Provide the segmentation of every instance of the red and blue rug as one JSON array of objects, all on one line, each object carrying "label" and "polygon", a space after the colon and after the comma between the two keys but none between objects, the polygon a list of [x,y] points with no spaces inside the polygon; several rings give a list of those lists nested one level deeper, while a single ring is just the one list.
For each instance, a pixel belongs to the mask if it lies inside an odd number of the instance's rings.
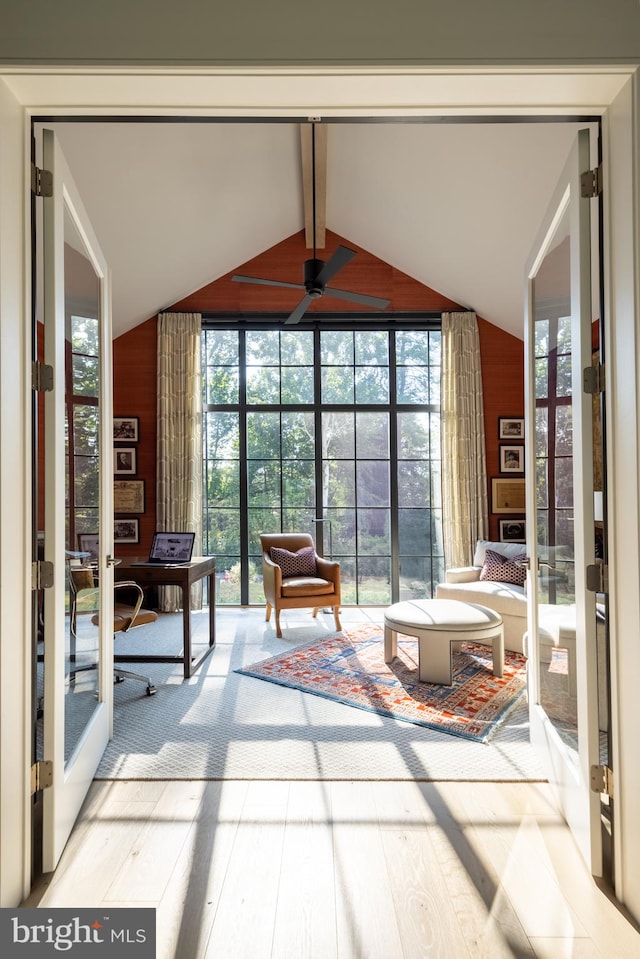
[{"label": "red and blue rug", "polygon": [[466,644],[453,657],[452,686],[423,683],[418,680],[418,640],[398,635],[398,656],[388,665],[384,661],[382,628],[366,626],[304,645],[249,666],[235,670],[235,672],[313,694],[393,719],[411,723],[479,742],[485,742],[526,690],[526,658],[519,654],[505,650],[504,676],[500,678],[493,677],[491,646]]}]

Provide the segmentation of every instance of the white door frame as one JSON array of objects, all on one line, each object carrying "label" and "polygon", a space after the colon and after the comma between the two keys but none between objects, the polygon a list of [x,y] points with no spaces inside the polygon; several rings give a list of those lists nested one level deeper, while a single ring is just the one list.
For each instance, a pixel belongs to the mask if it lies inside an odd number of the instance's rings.
[{"label": "white door frame", "polygon": [[[623,88],[599,98],[600,106],[590,112],[604,114],[604,153],[608,200],[605,206],[605,240],[606,334],[610,345],[607,400],[609,424],[610,491],[612,670],[612,700],[619,706],[612,723],[615,768],[619,771],[616,847],[616,886],[618,897],[640,916],[640,879],[633,875],[633,864],[640,853],[640,823],[632,810],[640,785],[640,759],[629,736],[623,744],[619,737],[620,724],[632,731],[640,709],[623,680],[640,672],[640,651],[618,648],[617,636],[640,634],[640,605],[636,591],[640,575],[640,557],[627,532],[640,529],[637,487],[630,500],[619,496],[630,493],[627,477],[638,476],[638,367],[640,356],[634,320],[638,307],[640,280],[637,251],[640,244],[640,201],[638,185],[640,111],[636,67],[610,69],[582,63],[579,71],[596,79],[604,72],[624,74]],[[314,70],[316,97],[296,96],[294,87],[304,73],[263,69],[258,74],[217,71],[215,77],[189,70],[199,92],[196,101],[185,87],[184,106],[176,102],[175,89],[163,101],[153,83],[171,78],[171,70],[157,69],[151,77],[140,71],[125,71],[126,85],[115,71],[67,70],[44,67],[39,70],[4,70],[4,100],[24,104],[22,166],[24,184],[29,183],[30,165],[28,127],[31,114],[123,113],[185,115],[195,101],[210,115],[310,115],[375,116],[411,116],[430,111],[435,115],[566,114],[568,107],[521,97],[515,107],[498,107],[484,96],[483,75],[496,72],[466,66],[464,71],[474,85],[461,106],[432,107],[433,100],[407,108],[399,97],[393,105],[394,76],[408,72],[395,69],[368,71],[323,71],[342,75],[332,89],[333,101],[328,110],[322,70]],[[2,739],[2,794],[13,792],[10,801],[2,805],[2,836],[19,835],[0,863],[2,888],[9,891],[2,905],[15,901],[16,876],[22,876],[24,894],[30,854],[27,839],[30,801],[23,753]],[[23,238],[21,252],[12,264],[0,264],[1,305],[8,323],[15,323],[14,303],[23,305],[21,360],[24,381],[14,398],[23,408],[30,410],[28,345],[24,341],[29,329],[30,299],[27,211],[30,203],[24,190],[24,220],[19,219],[15,203],[5,216],[4,233]],[[13,685],[4,678],[16,667],[15,656],[0,651],[0,674],[10,695],[7,705],[16,722],[3,725],[22,730],[23,748],[28,742],[30,682],[26,647],[18,671],[23,683]],[[557,67],[538,67],[531,81],[547,94],[563,82]],[[25,555],[25,566],[10,581],[23,591],[23,609],[30,609],[30,559]],[[12,103],[0,113],[0,119],[10,126],[13,150],[20,135]],[[77,96],[70,94],[63,104],[48,105],[65,82],[69,91],[83,89],[82,110],[76,108]],[[17,170],[0,170],[0,189],[4,192],[19,185]],[[361,95],[374,75],[373,88],[380,91],[377,111]],[[87,92],[86,77],[99,74],[102,94]],[[504,70],[504,91],[513,92],[513,71]],[[27,483],[31,468],[25,451],[21,466]],[[29,529],[29,507],[24,503],[23,530]],[[419,71],[411,72],[412,89],[419,88]],[[616,416],[626,426],[616,433]],[[127,103],[117,109],[125,89]],[[32,75],[24,84],[18,73]],[[256,110],[271,94],[273,101]],[[614,510],[613,499],[626,507]],[[9,621],[1,607],[2,625]],[[284,86],[293,92],[283,99]],[[27,443],[31,432],[25,420]]]}]

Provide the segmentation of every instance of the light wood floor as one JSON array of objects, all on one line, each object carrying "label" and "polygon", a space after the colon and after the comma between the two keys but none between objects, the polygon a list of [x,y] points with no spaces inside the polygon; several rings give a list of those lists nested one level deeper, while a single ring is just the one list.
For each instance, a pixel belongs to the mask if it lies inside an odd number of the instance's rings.
[{"label": "light wood floor", "polygon": [[83,907],[156,906],[158,959],[262,959],[268,957],[299,959],[401,959],[534,956],[543,959],[636,959],[640,954],[640,935],[587,873],[565,825],[554,809],[548,784],[233,781],[217,782],[95,782],[56,872],[39,881],[26,905]]}]

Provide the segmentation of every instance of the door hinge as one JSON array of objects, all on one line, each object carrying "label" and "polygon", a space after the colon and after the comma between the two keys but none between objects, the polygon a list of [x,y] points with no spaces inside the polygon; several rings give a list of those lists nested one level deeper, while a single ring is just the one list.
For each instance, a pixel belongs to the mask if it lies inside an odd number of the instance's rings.
[{"label": "door hinge", "polygon": [[33,764],[31,768],[31,795],[41,790],[51,787],[53,782],[53,765],[52,761],[42,760]]},{"label": "door hinge", "polygon": [[591,791],[613,797],[614,793],[613,773],[611,769],[603,765],[592,765],[590,771],[590,785]]},{"label": "door hinge", "polygon": [[54,386],[54,380],[53,367],[38,361],[32,361],[32,389],[37,392],[49,392],[53,390]]},{"label": "door hinge", "polygon": [[598,363],[583,369],[583,393],[594,395],[605,392],[605,368],[604,364]]},{"label": "door hinge", "polygon": [[602,193],[603,185],[602,165],[598,165],[596,168],[586,171],[581,174],[581,198],[593,198],[598,196]]},{"label": "door hinge", "polygon": [[31,165],[31,190],[35,196],[49,197],[53,197],[53,175],[51,171],[45,170],[37,167],[33,162]]},{"label": "door hinge", "polygon": [[44,589],[52,587],[54,583],[54,570],[53,563],[49,561],[39,560],[32,563],[32,590]]},{"label": "door hinge", "polygon": [[608,593],[608,566],[602,562],[597,562],[586,567],[586,587],[588,591],[599,593]]}]

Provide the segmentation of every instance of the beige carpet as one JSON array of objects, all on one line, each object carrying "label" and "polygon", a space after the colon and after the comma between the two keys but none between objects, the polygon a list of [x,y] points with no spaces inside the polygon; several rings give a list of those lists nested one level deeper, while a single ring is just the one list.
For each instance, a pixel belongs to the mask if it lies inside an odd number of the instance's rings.
[{"label": "beige carpet", "polygon": [[[159,691],[148,699],[141,684],[128,681],[116,687],[115,733],[98,768],[98,779],[153,779],[500,780],[511,781],[544,779],[542,770],[530,743],[526,696],[489,743],[476,743],[353,708],[349,706],[233,672],[234,670],[334,632],[333,616],[321,614],[314,621],[310,611],[292,611],[283,615],[283,639],[277,639],[273,625],[264,623],[264,609],[217,609],[217,647],[193,678],[184,681],[180,665],[152,664],[147,669]],[[181,614],[164,614],[155,626],[139,630],[126,639],[132,650],[143,647],[174,651],[181,638]],[[382,622],[383,610],[344,608],[341,614],[344,627]],[[205,639],[207,612],[194,614],[195,637]],[[125,652],[125,643],[118,640],[118,652]]]}]

